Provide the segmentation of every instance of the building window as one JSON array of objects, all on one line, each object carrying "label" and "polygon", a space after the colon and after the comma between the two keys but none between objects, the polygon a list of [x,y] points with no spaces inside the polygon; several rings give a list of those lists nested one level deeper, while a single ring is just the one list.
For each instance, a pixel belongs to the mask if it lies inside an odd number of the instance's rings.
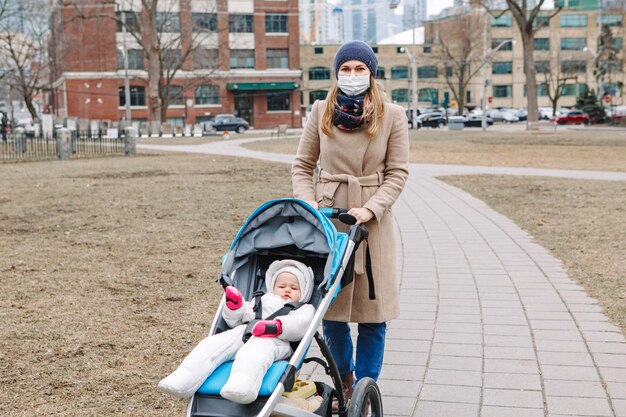
[{"label": "building window", "polygon": [[324,52],[324,48],[322,47],[315,47],[314,50],[314,54],[323,54]]},{"label": "building window", "polygon": [[560,27],[587,27],[587,15],[569,15],[565,14],[560,16]]},{"label": "building window", "polygon": [[254,33],[253,14],[230,14],[229,17],[229,31],[232,33]]},{"label": "building window", "polygon": [[[141,86],[130,86],[130,106],[145,106],[146,104],[145,87]],[[120,106],[126,106],[125,93],[125,87],[119,87],[119,100]]]},{"label": "building window", "polygon": [[534,38],[533,41],[533,47],[534,51],[549,51],[550,49],[550,39],[548,38]]},{"label": "building window", "polygon": [[472,96],[471,91],[467,90],[469,91],[466,91],[466,103],[472,103]]},{"label": "building window", "polygon": [[561,50],[569,50],[582,51],[586,46],[586,38],[561,38]]},{"label": "building window", "polygon": [[549,28],[549,24],[550,20],[549,16],[543,15],[538,15],[534,21],[533,23],[533,27],[536,31],[542,28]]},{"label": "building window", "polygon": [[512,97],[512,86],[510,85],[493,85],[493,97],[498,98],[508,98]]},{"label": "building window", "polygon": [[234,69],[249,68],[254,68],[255,64],[254,50],[233,49],[235,50],[231,50],[230,59],[230,68]]},{"label": "building window", "polygon": [[613,27],[622,26],[623,22],[623,15],[619,15],[613,14],[612,15],[600,14],[598,17],[598,24],[599,26],[606,25]]},{"label": "building window", "polygon": [[167,12],[157,12],[156,15],[157,32],[180,32],[180,17],[179,13]]},{"label": "building window", "polygon": [[438,96],[438,90],[435,88],[423,88],[419,90],[418,95],[418,101],[421,102],[428,102],[432,104],[437,104],[439,103]]},{"label": "building window", "polygon": [[391,92],[391,96],[392,102],[396,103],[400,102],[401,103],[407,103],[409,100],[409,90],[405,88],[402,88],[398,89],[393,89]]},{"label": "building window", "polygon": [[330,69],[326,67],[314,67],[309,69],[309,79],[312,80],[329,80],[330,78]]},{"label": "building window", "polygon": [[423,49],[423,53],[431,53],[432,51],[432,47],[430,46],[424,46]]},{"label": "building window", "polygon": [[[621,50],[622,50],[623,44],[623,38],[621,37],[614,37],[613,40],[613,44],[611,48],[615,51],[617,52]],[[600,48],[600,40],[598,40],[598,44],[597,46],[599,50]]]},{"label": "building window", "polygon": [[288,33],[288,18],[287,14],[266,14],[265,19],[265,27],[266,33]]},{"label": "building window", "polygon": [[511,60],[506,62],[493,62],[492,65],[492,74],[512,74],[513,70],[512,68],[512,64]]},{"label": "building window", "polygon": [[[116,28],[117,32],[139,32],[139,24],[137,14],[133,11],[121,11],[116,13]],[[122,23],[124,21],[125,25]]]},{"label": "building window", "polygon": [[328,94],[327,90],[316,90],[309,92],[309,103],[311,104],[318,100],[325,100]]},{"label": "building window", "polygon": [[396,50],[397,53],[400,54],[405,54],[406,52],[406,48],[404,47],[397,47]]},{"label": "building window", "polygon": [[508,14],[507,14],[497,17],[492,17],[491,20],[491,26],[494,27],[512,27],[512,15]]},{"label": "building window", "polygon": [[371,47],[374,53],[377,54],[378,52],[378,47],[376,46],[372,47]]},{"label": "building window", "polygon": [[582,83],[578,83],[580,84],[566,84],[561,87],[561,95],[564,96],[577,96],[583,93],[588,89],[586,84]]},{"label": "building window", "polygon": [[616,60],[608,60],[607,63],[607,67],[610,71],[615,72],[623,72],[623,62],[620,58]]},{"label": "building window", "polygon": [[409,77],[409,70],[407,66],[400,66],[396,67],[392,67],[391,70],[391,79],[408,79]]},{"label": "building window", "polygon": [[219,86],[213,85],[199,85],[195,87],[195,105],[215,105],[220,104]]},{"label": "building window", "polygon": [[[548,84],[544,83],[540,83],[536,85],[537,89],[537,96],[540,97],[544,97],[548,96]],[[524,85],[524,97],[527,97],[527,87],[528,86]]]},{"label": "building window", "polygon": [[543,74],[551,72],[550,71],[550,61],[546,60],[542,60],[538,61],[534,61],[535,68],[535,72],[539,74]]},{"label": "building window", "polygon": [[375,78],[378,79],[385,79],[385,68],[383,67],[377,67],[376,72]]},{"label": "building window", "polygon": [[492,38],[491,45],[492,50],[498,49],[498,51],[512,51],[513,45],[512,39],[510,38]]},{"label": "building window", "polygon": [[[175,85],[171,85],[167,88],[168,104],[171,105],[183,105],[184,103],[183,90],[182,86]],[[166,89],[166,87],[163,88]]]},{"label": "building window", "polygon": [[218,49],[197,49],[193,51],[193,64],[195,69],[213,69],[218,67]]},{"label": "building window", "polygon": [[267,68],[280,68],[289,69],[289,49],[266,49],[267,63]]},{"label": "building window", "polygon": [[446,66],[445,69],[446,77],[449,78],[453,77],[454,73],[453,68],[449,66]]},{"label": "building window", "polygon": [[[144,70],[144,59],[143,50],[130,49],[125,52],[128,54],[128,69],[139,70]],[[118,49],[118,69],[124,69],[124,52]]]},{"label": "building window", "polygon": [[427,78],[437,78],[438,76],[438,67],[436,66],[422,66],[418,68],[418,78],[422,79]]},{"label": "building window", "polygon": [[196,13],[192,13],[193,32],[217,32],[217,13]]},{"label": "building window", "polygon": [[269,90],[267,93],[267,111],[286,111],[290,110],[291,91],[278,91],[274,92]]},{"label": "building window", "polygon": [[162,64],[164,69],[171,69],[169,70],[180,68],[182,65],[182,53],[180,49],[166,49],[162,51]]},{"label": "building window", "polygon": [[562,60],[561,63],[561,73],[586,73],[586,61],[582,60]]}]

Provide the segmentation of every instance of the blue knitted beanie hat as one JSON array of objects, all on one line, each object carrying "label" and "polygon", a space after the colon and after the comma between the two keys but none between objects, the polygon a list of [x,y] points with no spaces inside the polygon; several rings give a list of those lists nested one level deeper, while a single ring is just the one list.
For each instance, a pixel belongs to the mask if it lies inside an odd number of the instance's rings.
[{"label": "blue knitted beanie hat", "polygon": [[369,69],[372,75],[375,76],[378,62],[375,54],[371,47],[363,41],[356,40],[344,43],[337,52],[334,62],[335,75],[338,77],[338,72],[341,65],[346,62],[352,60],[357,60],[364,63]]}]

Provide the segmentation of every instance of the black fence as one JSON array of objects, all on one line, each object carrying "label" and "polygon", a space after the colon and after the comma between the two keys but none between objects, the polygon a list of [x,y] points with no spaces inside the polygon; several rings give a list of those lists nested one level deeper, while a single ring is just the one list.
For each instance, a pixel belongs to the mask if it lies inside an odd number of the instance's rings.
[{"label": "black fence", "polygon": [[[3,135],[0,144],[0,161],[29,161],[59,159],[61,134],[57,131],[51,136],[36,136],[29,131]],[[122,131],[115,137],[107,136],[107,131],[70,131],[67,145],[69,159],[102,155],[124,154],[124,145],[125,137]]]}]

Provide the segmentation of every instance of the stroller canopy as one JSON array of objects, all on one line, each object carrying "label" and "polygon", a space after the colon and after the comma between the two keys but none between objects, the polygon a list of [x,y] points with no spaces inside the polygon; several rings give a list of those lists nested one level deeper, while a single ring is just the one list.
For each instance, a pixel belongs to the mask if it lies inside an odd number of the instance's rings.
[{"label": "stroller canopy", "polygon": [[222,259],[222,278],[231,285],[230,273],[247,264],[250,256],[263,251],[287,247],[293,245],[300,251],[327,256],[324,272],[324,277],[330,279],[335,276],[340,264],[347,240],[347,236],[342,233],[337,233],[336,228],[328,218],[303,201],[294,199],[280,199],[266,202],[253,212],[238,232],[228,252]]}]

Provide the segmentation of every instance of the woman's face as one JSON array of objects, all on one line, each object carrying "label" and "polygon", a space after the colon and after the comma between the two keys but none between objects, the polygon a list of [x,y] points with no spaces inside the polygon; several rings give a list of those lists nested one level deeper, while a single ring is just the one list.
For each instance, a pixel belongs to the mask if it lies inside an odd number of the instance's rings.
[{"label": "woman's face", "polygon": [[358,76],[369,75],[370,71],[368,67],[362,62],[357,60],[350,60],[340,65],[339,70],[338,76]]}]

